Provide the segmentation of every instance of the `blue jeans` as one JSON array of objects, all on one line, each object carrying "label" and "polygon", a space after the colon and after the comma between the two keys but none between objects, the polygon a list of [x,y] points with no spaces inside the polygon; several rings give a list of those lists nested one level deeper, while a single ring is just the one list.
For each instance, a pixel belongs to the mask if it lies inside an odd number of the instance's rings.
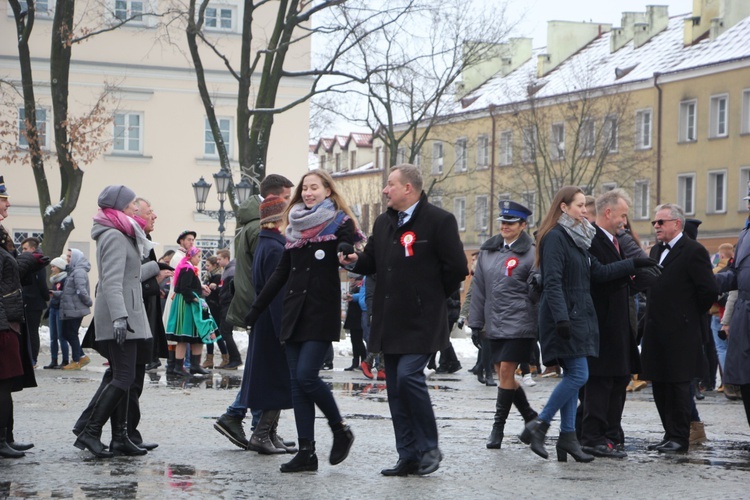
[{"label": "blue jeans", "polygon": [[[234,401],[227,409],[226,414],[232,417],[240,419],[244,419],[247,413],[248,409],[246,406],[241,403],[242,390],[239,390]],[[251,410],[252,420],[251,427],[254,428],[257,424],[259,420],[263,410]]]},{"label": "blue jeans", "polygon": [[719,364],[723,374],[724,367],[727,351],[727,340],[723,340],[718,337],[718,333],[722,328],[720,320],[717,316],[712,316],[711,324],[711,328],[713,335],[714,340]]},{"label": "blue jeans", "polygon": [[58,341],[59,343],[59,348],[62,353],[62,364],[69,364],[69,353],[68,342],[63,338],[62,331],[61,321],[59,317],[59,309],[50,307],[49,312],[49,321],[50,343],[51,360],[56,363],[58,356]]},{"label": "blue jeans", "polygon": [[313,441],[314,437],[315,405],[321,410],[331,425],[341,422],[342,418],[332,393],[327,384],[320,379],[319,372],[327,351],[331,345],[331,341],[306,341],[302,342],[288,342],[284,345],[290,372],[292,399],[298,438]]},{"label": "blue jeans", "polygon": [[564,370],[562,380],[554,389],[540,415],[539,419],[547,423],[551,422],[555,414],[560,411],[560,433],[575,432],[575,421],[579,391],[588,379],[588,364],[585,357],[560,359],[560,364]]},{"label": "blue jeans", "polygon": [[83,353],[78,335],[79,329],[82,322],[82,318],[73,318],[69,319],[65,319],[61,321],[62,331],[63,338],[70,344],[72,353],[73,361],[78,362]]}]

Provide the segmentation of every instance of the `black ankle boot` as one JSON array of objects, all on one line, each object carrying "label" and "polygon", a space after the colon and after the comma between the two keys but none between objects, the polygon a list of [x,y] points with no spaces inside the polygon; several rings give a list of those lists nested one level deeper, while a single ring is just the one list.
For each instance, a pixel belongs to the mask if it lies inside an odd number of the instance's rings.
[{"label": "black ankle boot", "polygon": [[316,471],[318,468],[318,460],[315,451],[315,441],[300,439],[299,442],[300,446],[298,452],[291,461],[281,465],[280,470],[282,472]]},{"label": "black ankle boot", "polygon": [[519,438],[524,444],[530,444],[530,447],[533,452],[543,458],[548,460],[548,454],[544,446],[544,441],[550,424],[541,420],[537,419],[526,424],[524,430]]},{"label": "black ankle boot", "polygon": [[177,375],[181,376],[190,377],[191,373],[188,369],[184,367],[184,359],[177,359],[176,357],[175,361],[174,374]]},{"label": "black ankle boot", "polygon": [[336,465],[344,461],[347,457],[354,440],[354,436],[349,427],[343,420],[341,422],[331,425],[331,428],[333,432],[333,442],[329,459],[330,465]]},{"label": "black ankle boot", "polygon": [[513,404],[514,404],[524,420],[525,424],[534,420],[538,417],[537,412],[532,409],[528,401],[523,388],[519,386],[515,391],[514,395]]},{"label": "black ankle boot", "polygon": [[168,357],[166,365],[166,374],[169,375],[175,374],[175,365],[176,367],[175,353],[173,350],[169,350],[168,353]]},{"label": "black ankle boot", "polygon": [[112,437],[109,449],[114,455],[137,456],[145,455],[148,451],[140,447],[133,443],[128,436],[127,427],[127,415],[129,400],[128,392],[127,390],[120,403],[115,410],[111,417]]},{"label": "black ankle boot", "polygon": [[73,445],[82,450],[87,449],[100,458],[109,458],[113,457],[113,453],[107,450],[105,446],[100,442],[103,425],[112,415],[125,393],[125,391],[116,387],[109,383],[102,391],[93,408],[89,420]]},{"label": "black ankle boot", "polygon": [[575,432],[569,432],[565,433],[560,433],[556,447],[558,462],[567,462],[567,455],[569,454],[578,462],[590,462],[594,460],[594,456],[588,454],[583,451],[577,439]]},{"label": "black ankle boot", "polygon": [[14,449],[8,445],[6,437],[6,428],[0,428],[0,457],[7,458],[20,458],[26,455],[21,451]]},{"label": "black ankle boot", "polygon": [[201,367],[201,354],[193,355],[191,353],[190,359],[191,365],[189,371],[190,374],[206,375],[210,374],[210,372]]},{"label": "black ankle boot", "polygon": [[515,390],[498,388],[496,404],[496,411],[493,425],[491,433],[486,443],[487,449],[500,449],[501,447],[504,435],[504,427],[513,401]]}]

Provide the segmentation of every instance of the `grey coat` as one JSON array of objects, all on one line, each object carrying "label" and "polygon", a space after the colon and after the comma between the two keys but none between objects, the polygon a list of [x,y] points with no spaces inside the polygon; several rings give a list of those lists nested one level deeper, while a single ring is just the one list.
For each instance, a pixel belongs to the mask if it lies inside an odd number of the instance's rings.
[{"label": "grey coat", "polygon": [[471,285],[471,302],[468,325],[473,329],[485,330],[489,339],[515,339],[528,338],[535,339],[537,335],[537,311],[530,295],[530,288],[527,282],[534,269],[535,245],[528,233],[522,232],[518,239],[509,249],[505,249],[502,235],[498,235],[490,239],[481,247]]},{"label": "grey coat", "polygon": [[81,318],[89,314],[93,302],[90,295],[90,290],[88,274],[91,268],[90,262],[88,261],[80,250],[72,249],[71,256],[71,260],[67,268],[67,274],[66,284],[63,290],[60,301],[60,316],[62,320]]},{"label": "grey coat", "polygon": [[152,337],[150,328],[144,306],[141,283],[143,270],[152,277],[159,273],[158,263],[150,261],[143,263],[133,238],[128,237],[119,230],[94,223],[91,234],[96,243],[96,255],[99,272],[99,279],[97,287],[97,304],[94,314],[96,341],[114,340],[113,320],[126,317],[128,326],[127,340],[147,339]]}]

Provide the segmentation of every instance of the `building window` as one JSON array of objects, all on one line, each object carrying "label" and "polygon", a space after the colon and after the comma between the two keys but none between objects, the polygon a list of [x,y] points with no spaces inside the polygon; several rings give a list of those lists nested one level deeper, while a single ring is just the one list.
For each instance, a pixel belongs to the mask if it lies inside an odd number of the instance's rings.
[{"label": "building window", "polygon": [[461,172],[465,172],[467,169],[467,140],[464,138],[457,140],[455,146],[455,151],[456,171]]},{"label": "building window", "polygon": [[739,172],[740,176],[739,192],[739,196],[738,211],[743,212],[748,212],[748,205],[749,201],[744,199],[748,194],[749,189],[750,191],[750,167],[741,167]]},{"label": "building window", "polygon": [[708,171],[708,200],[707,213],[726,213],[726,204],[727,174],[726,170],[722,170],[718,171]]},{"label": "building window", "polygon": [[465,211],[466,207],[466,202],[465,198],[462,197],[454,199],[454,215],[457,221],[458,225],[458,229],[465,232],[466,228]]},{"label": "building window", "polygon": [[[43,108],[37,108],[35,112],[36,116],[36,122],[37,132],[39,140],[39,144],[42,149],[48,149],[49,147],[47,129],[47,110]],[[18,146],[25,149],[29,147],[27,132],[27,126],[25,116],[25,108],[21,107],[18,110]]]},{"label": "building window", "polygon": [[648,110],[640,110],[636,112],[636,149],[650,149],[652,145],[652,112],[649,108]]},{"label": "building window", "polygon": [[422,163],[422,152],[421,148],[417,149],[416,153],[414,156],[414,165],[418,167],[421,167]]},{"label": "building window", "polygon": [[[208,157],[218,157],[218,150],[216,146],[208,119],[205,119],[204,146],[204,155]],[[231,119],[229,118],[217,118],[218,123],[222,139],[226,149],[227,155],[231,157],[232,155],[231,140],[230,141]]]},{"label": "building window", "polygon": [[695,211],[694,207],[695,197],[695,174],[686,174],[678,176],[678,204],[682,206],[686,215],[693,215]]},{"label": "building window", "polygon": [[487,135],[480,135],[477,139],[477,159],[476,161],[477,167],[489,167],[489,140]]},{"label": "building window", "polygon": [[[533,212],[537,211],[536,210],[536,191],[523,192],[521,196],[522,204],[527,208]],[[535,219],[533,214],[527,218],[527,224],[529,228],[535,226]]]},{"label": "building window", "polygon": [[[35,10],[35,15],[41,15],[42,17],[46,17],[50,15],[49,0],[37,0],[34,2]],[[24,0],[20,0],[19,3],[21,12],[28,11],[28,2]]]},{"label": "building window", "polygon": [[488,196],[484,195],[476,196],[475,215],[475,229],[479,231],[485,231],[488,227]]},{"label": "building window", "polygon": [[319,158],[319,168],[323,170],[325,170],[327,166],[327,157],[325,154],[321,154]]},{"label": "building window", "polygon": [[339,152],[335,153],[335,172],[341,172],[341,154],[342,153]]},{"label": "building window", "polygon": [[499,138],[499,164],[503,166],[511,165],[513,160],[512,149],[512,131],[501,131]]},{"label": "building window", "polygon": [[430,198],[430,204],[431,204],[439,208],[443,208],[442,196],[434,196]]},{"label": "building window", "polygon": [[114,118],[113,151],[118,153],[133,154],[142,154],[143,150],[142,144],[143,138],[143,118],[141,113],[117,113]]},{"label": "building window", "polygon": [[549,146],[551,159],[556,160],[563,160],[565,157],[565,128],[564,123],[557,123],[551,125],[550,144]]},{"label": "building window", "polygon": [[432,169],[431,173],[437,175],[442,174],[443,170],[443,158],[444,154],[442,142],[437,141],[433,143],[432,165]]},{"label": "building window", "polygon": [[697,140],[696,130],[697,132],[697,119],[697,100],[680,102],[680,113],[679,117],[680,121],[679,134],[679,142],[693,142]]},{"label": "building window", "polygon": [[721,96],[712,96],[710,102],[710,124],[709,137],[716,138],[727,137],[728,133],[728,96],[723,95]]},{"label": "building window", "polygon": [[402,164],[406,162],[406,157],[405,148],[401,147],[400,146],[397,150],[397,164]]},{"label": "building window", "polygon": [[741,133],[745,134],[750,133],[750,89],[745,89],[747,90],[743,90],[742,97],[742,105],[741,128]]},{"label": "building window", "polygon": [[207,28],[219,30],[232,30],[234,23],[234,12],[232,8],[225,6],[220,7],[207,7],[205,13],[205,25]]},{"label": "building window", "polygon": [[537,139],[535,131],[533,127],[525,127],[522,132],[523,145],[522,156],[522,162],[527,163],[534,162],[536,159]]},{"label": "building window", "polygon": [[357,168],[357,152],[357,150],[350,151],[349,156],[350,170]]},{"label": "building window", "polygon": [[590,156],[595,153],[596,145],[595,124],[593,119],[586,119],[581,123],[580,132],[580,138],[579,142],[581,146],[581,151],[583,156]]},{"label": "building window", "polygon": [[610,153],[617,153],[619,148],[619,122],[618,117],[614,115],[606,116],[604,123],[603,137],[606,142],[605,149]]},{"label": "building window", "polygon": [[43,243],[43,230],[21,230],[15,230],[13,233],[13,242],[15,247],[18,252],[21,252],[22,241],[29,237],[33,237],[39,239]]},{"label": "building window", "polygon": [[374,160],[375,164],[375,169],[379,169],[382,168],[381,157],[381,152],[382,148],[380,147],[376,147],[375,150]]},{"label": "building window", "polygon": [[617,188],[617,183],[615,182],[608,182],[606,183],[602,183],[600,188],[602,194]]},{"label": "building window", "polygon": [[634,218],[640,220],[645,220],[649,218],[650,207],[650,182],[647,180],[640,180],[635,182],[634,193]]},{"label": "building window", "polygon": [[115,0],[115,9],[114,14],[115,18],[121,21],[130,20],[134,22],[142,22],[143,20],[142,14],[144,13],[144,5],[142,1],[132,0]]}]

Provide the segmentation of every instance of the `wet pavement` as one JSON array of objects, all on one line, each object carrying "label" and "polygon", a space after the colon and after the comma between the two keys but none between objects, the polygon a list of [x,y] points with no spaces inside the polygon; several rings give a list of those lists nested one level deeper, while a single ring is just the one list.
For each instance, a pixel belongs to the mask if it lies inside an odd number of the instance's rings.
[{"label": "wet pavement", "polygon": [[[688,455],[669,457],[645,449],[662,436],[650,388],[628,396],[623,423],[626,435],[628,457],[622,460],[598,459],[588,464],[556,462],[553,447],[559,424],[553,423],[548,441],[550,460],[540,459],[514,437],[522,428],[522,420],[514,411],[506,426],[506,437],[501,450],[486,450],[484,443],[492,424],[496,388],[483,386],[465,369],[455,374],[434,376],[429,382],[439,428],[441,449],[445,457],[438,472],[426,477],[387,478],[378,474],[381,468],[393,465],[397,460],[384,383],[368,380],[360,371],[344,372],[350,358],[336,357],[335,370],[321,373],[331,385],[341,410],[357,437],[347,461],[332,467],[327,462],[332,436],[321,414],[316,423],[319,470],[314,473],[281,474],[277,468],[292,455],[266,456],[238,449],[212,428],[213,422],[233,400],[239,387],[241,371],[214,371],[212,377],[168,380],[162,371],[149,375],[141,400],[143,416],[140,427],[145,440],[158,442],[161,446],[143,457],[101,460],[73,447],[72,425],[96,389],[103,371],[102,359],[92,355],[92,363],[80,372],[37,370],[39,387],[15,394],[16,440],[36,443],[23,460],[0,459],[0,498],[368,498],[497,498],[504,494],[520,498],[542,497],[615,498],[750,498],[750,433],[741,402],[728,401],[721,393],[709,392],[698,405],[710,442],[692,448]],[[531,405],[539,410],[558,380],[536,378],[538,386],[526,389]],[[278,433],[288,438],[296,438],[292,410],[283,412]],[[470,359],[461,359],[465,367],[472,366]],[[105,445],[110,432],[105,428]]]}]

